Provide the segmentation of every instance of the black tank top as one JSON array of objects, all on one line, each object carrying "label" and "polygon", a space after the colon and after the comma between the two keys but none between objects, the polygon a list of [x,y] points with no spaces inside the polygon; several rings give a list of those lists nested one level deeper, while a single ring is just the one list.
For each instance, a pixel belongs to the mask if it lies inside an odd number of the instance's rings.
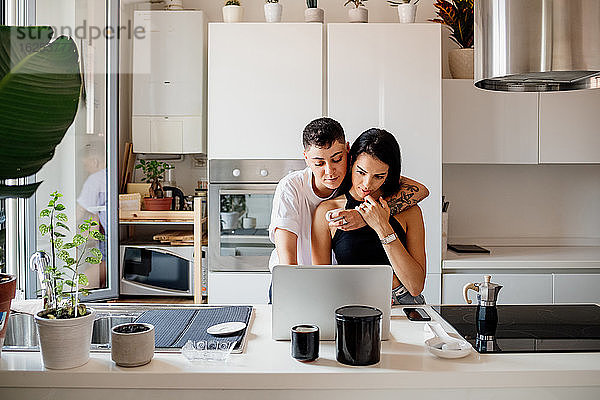
[{"label": "black tank top", "polygon": [[[332,240],[332,249],[339,265],[391,265],[390,261],[376,232],[368,225],[361,228],[350,231],[345,231],[337,229]],[[389,222],[399,239],[406,248],[406,233],[403,227],[394,217],[390,217]],[[345,194],[347,200],[345,209],[353,209],[363,202],[355,200],[349,193]]]}]

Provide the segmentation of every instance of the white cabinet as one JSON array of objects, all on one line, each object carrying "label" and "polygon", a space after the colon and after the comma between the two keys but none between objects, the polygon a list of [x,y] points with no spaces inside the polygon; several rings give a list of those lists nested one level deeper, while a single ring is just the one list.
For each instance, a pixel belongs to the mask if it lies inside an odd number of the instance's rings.
[{"label": "white cabinet", "polygon": [[427,273],[440,273],[441,214],[441,30],[437,24],[379,24],[328,24],[328,58],[327,67],[328,97],[328,115],[341,123],[346,133],[347,140],[351,142],[367,129],[373,127],[384,128],[395,135],[402,149],[402,173],[425,184],[431,193],[421,204],[426,228]]},{"label": "white cabinet", "polygon": [[178,12],[166,11],[134,11],[134,26],[143,28],[143,32],[136,31],[133,42],[132,140],[134,153],[202,153],[206,151],[204,130],[205,122],[205,88],[206,52],[205,46],[206,28],[205,16],[202,11],[183,10]]},{"label": "white cabinet", "polygon": [[[503,285],[498,296],[498,304],[528,304],[553,303],[553,279],[552,274],[492,274],[491,282]],[[464,285],[470,282],[483,282],[483,274],[448,274],[444,273],[442,279],[442,304],[466,304],[463,295],[463,289]],[[476,294],[469,290],[469,297],[476,304]]]},{"label": "white cabinet", "polygon": [[509,93],[485,91],[475,87],[472,80],[444,79],[443,87],[443,163],[538,164],[538,123],[537,119],[538,93]]},{"label": "white cabinet", "polygon": [[215,272],[209,271],[208,276],[208,300],[209,304],[267,304],[269,301],[268,293],[271,282],[271,272],[258,273]]},{"label": "white cabinet", "polygon": [[263,23],[240,23],[234,24],[210,23],[209,28],[209,87],[208,156],[212,159],[297,159],[302,157],[302,130],[308,122],[323,115],[323,24],[287,23],[283,24]]},{"label": "white cabinet", "polygon": [[572,92],[558,93],[540,93],[540,138],[539,151],[540,163],[600,163],[600,129],[598,123],[600,108],[600,89],[592,89]]},{"label": "white cabinet", "polygon": [[600,304],[600,274],[554,274],[554,303],[591,303]]}]

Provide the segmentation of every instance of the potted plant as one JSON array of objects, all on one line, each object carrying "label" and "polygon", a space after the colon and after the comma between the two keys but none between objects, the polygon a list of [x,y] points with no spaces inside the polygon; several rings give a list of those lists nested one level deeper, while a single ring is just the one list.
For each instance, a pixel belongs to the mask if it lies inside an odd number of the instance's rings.
[{"label": "potted plant", "polygon": [[281,22],[282,10],[282,6],[279,2],[279,0],[265,0],[264,9],[265,18],[266,22]]},{"label": "potted plant", "polygon": [[243,17],[243,8],[241,5],[239,0],[227,0],[222,10],[223,14],[223,21],[227,23],[232,23],[241,21]]},{"label": "potted plant", "polygon": [[348,10],[348,13],[350,22],[367,23],[368,21],[368,11],[364,4],[367,0],[347,0],[344,6],[351,4],[353,7]]},{"label": "potted plant", "polygon": [[437,0],[434,4],[438,17],[429,21],[440,23],[449,27],[451,31],[450,38],[461,48],[450,50],[448,58],[450,71],[453,78],[460,79],[473,79],[473,63],[474,23],[473,0]]},{"label": "potted plant", "polygon": [[318,7],[317,0],[306,0],[307,8],[305,11],[305,22],[317,22],[324,23],[324,10]]},{"label": "potted plant", "polygon": [[135,367],[147,364],[152,360],[155,349],[155,330],[153,325],[145,323],[127,323],[115,326],[111,330],[111,358],[117,365],[125,367]]},{"label": "potted plant", "polygon": [[143,182],[150,183],[149,193],[150,197],[144,197],[144,209],[153,211],[162,210],[170,210],[172,203],[172,197],[164,197],[164,193],[161,180],[163,180],[165,171],[173,168],[172,166],[164,162],[153,160],[147,161],[142,159],[135,167],[137,170],[141,168],[144,174]]},{"label": "potted plant", "polygon": [[[78,108],[81,86],[78,51],[72,39],[62,36],[51,42],[54,32],[50,26],[19,27],[0,26],[0,48],[10,49],[12,51],[0,51],[0,143],[0,199],[15,198],[27,198],[34,194],[40,183],[22,185],[3,185],[1,181],[27,177],[36,173],[53,157],[55,148],[61,141],[74,119]],[[16,285],[16,277],[8,274],[0,274],[0,349],[1,349],[10,310],[10,304],[15,295]]]},{"label": "potted plant", "polygon": [[388,0],[388,4],[393,7],[397,8],[399,19],[399,23],[414,23],[416,18],[417,4],[419,0],[402,0],[398,1],[392,0]]},{"label": "potted plant", "polygon": [[[66,232],[71,230],[66,224],[68,220],[64,205],[60,203],[61,193],[53,192],[47,207],[40,212],[40,218],[48,219],[48,223],[39,224],[40,235],[50,237],[50,256],[42,251],[40,256],[45,258],[44,279],[42,283],[45,287],[44,296],[45,308],[34,316],[38,331],[43,361],[46,368],[53,369],[63,369],[72,368],[85,364],[89,359],[89,355],[95,311],[79,302],[79,294],[87,295],[87,290],[81,288],[88,284],[87,276],[79,271],[81,263],[99,264],[102,260],[102,253],[90,243],[95,240],[103,242],[104,236],[99,230],[98,222],[88,219],[78,226],[78,233],[73,235],[71,241],[66,241]],[[59,260],[63,262],[62,266],[57,265]]]},{"label": "potted plant", "polygon": [[246,210],[246,200],[244,195],[222,195],[220,202],[220,207],[221,229],[236,229],[239,225],[239,218]]}]

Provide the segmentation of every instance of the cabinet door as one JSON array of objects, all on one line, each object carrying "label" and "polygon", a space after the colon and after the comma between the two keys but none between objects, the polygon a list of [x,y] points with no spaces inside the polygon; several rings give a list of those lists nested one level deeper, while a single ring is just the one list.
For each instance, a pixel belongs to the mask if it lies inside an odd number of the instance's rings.
[{"label": "cabinet door", "polygon": [[600,304],[600,290],[597,289],[600,287],[600,274],[554,274],[554,303],[591,303]]},{"label": "cabinet door", "polygon": [[[552,274],[492,274],[492,282],[499,284],[503,286],[498,295],[498,304],[530,304],[553,303],[552,286]],[[470,282],[483,282],[483,274],[443,274],[442,283],[442,304],[466,304],[463,295],[463,289],[464,285]],[[477,301],[476,294],[469,290],[469,297],[476,305]]]},{"label": "cabinet door", "polygon": [[402,174],[424,183],[431,193],[420,205],[424,216],[426,231],[427,273],[440,273],[441,210],[441,31],[437,24],[381,24],[328,24],[328,115],[341,123],[346,133],[347,140],[351,142],[367,129],[373,127],[384,128],[396,136],[402,151]]},{"label": "cabinet door", "polygon": [[485,91],[475,87],[472,80],[444,79],[443,84],[443,163],[469,163],[492,164],[498,163],[519,164],[538,164],[538,123],[537,119],[538,93],[506,93]]},{"label": "cabinet door", "polygon": [[539,145],[540,163],[600,163],[600,129],[598,125],[598,114],[600,110],[600,88],[579,91],[560,93],[540,93],[540,141]]},{"label": "cabinet door", "polygon": [[209,25],[209,120],[208,125],[209,137],[208,152],[209,158],[284,159],[302,157],[302,130],[308,122],[323,115],[323,45],[322,24],[287,23],[283,24],[262,23],[242,24],[227,24],[215,23]]},{"label": "cabinet door", "polygon": [[268,293],[271,282],[271,275],[269,272],[263,273],[251,273],[209,272],[208,277],[208,300],[209,304],[267,304],[269,301]]}]

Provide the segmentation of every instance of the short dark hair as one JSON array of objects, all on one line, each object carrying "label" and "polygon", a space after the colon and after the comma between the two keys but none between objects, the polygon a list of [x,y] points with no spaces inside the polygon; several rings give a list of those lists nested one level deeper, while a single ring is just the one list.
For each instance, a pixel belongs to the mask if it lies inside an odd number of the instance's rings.
[{"label": "short dark hair", "polygon": [[328,148],[335,142],[345,143],[345,135],[341,124],[333,119],[326,117],[322,117],[312,121],[304,128],[303,135],[303,145],[306,150],[310,146],[314,146],[322,148]]},{"label": "short dark hair", "polygon": [[353,166],[356,160],[360,154],[366,153],[378,159],[382,162],[388,165],[388,174],[386,180],[381,188],[383,198],[396,193],[400,188],[401,166],[401,152],[400,147],[395,137],[386,130],[377,128],[371,128],[361,134],[354,142],[351,147],[349,154],[350,165]]}]

